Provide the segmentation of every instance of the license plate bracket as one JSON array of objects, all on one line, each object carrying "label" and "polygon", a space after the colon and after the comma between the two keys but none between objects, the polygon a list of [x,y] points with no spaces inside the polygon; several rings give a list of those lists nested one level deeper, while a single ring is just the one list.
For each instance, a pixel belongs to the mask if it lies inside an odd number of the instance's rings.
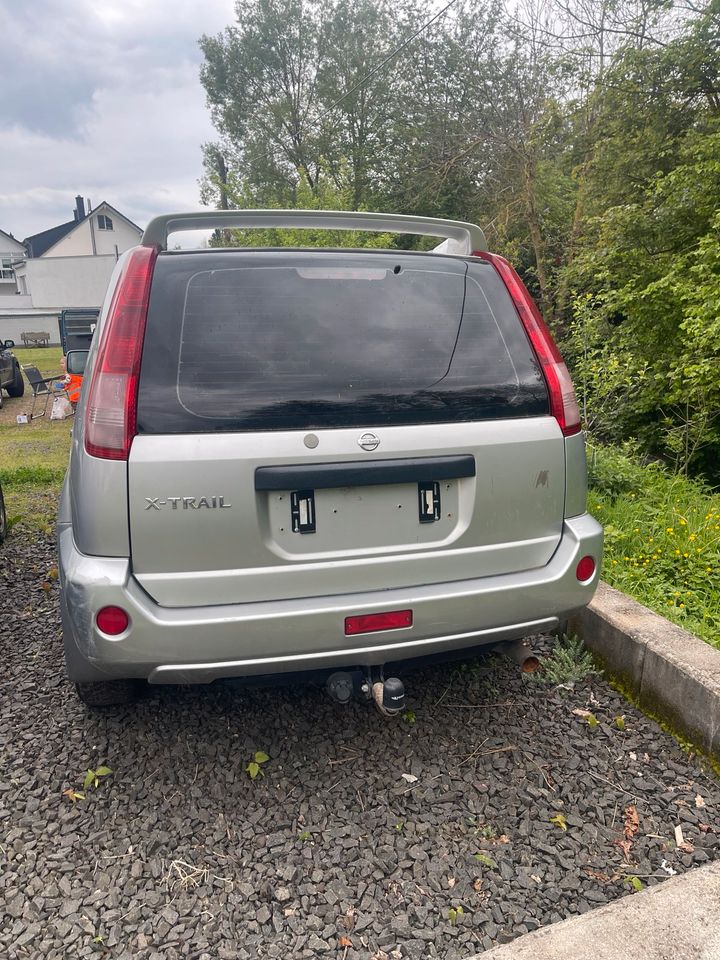
[{"label": "license plate bracket", "polygon": [[291,491],[291,519],[293,532],[303,534],[314,534],[316,530],[316,518],[314,490]]},{"label": "license plate bracket", "polygon": [[420,481],[418,487],[419,523],[432,523],[438,521],[440,517],[441,504],[440,499],[440,486],[438,481]]}]

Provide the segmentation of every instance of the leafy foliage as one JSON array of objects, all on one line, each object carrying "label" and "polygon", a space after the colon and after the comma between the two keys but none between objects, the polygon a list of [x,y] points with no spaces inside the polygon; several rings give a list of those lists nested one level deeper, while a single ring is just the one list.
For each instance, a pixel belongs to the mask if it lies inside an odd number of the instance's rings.
[{"label": "leafy foliage", "polygon": [[97,789],[100,784],[101,780],[109,776],[113,773],[112,769],[105,766],[100,766],[96,769],[88,769],[83,781],[83,789],[87,791],[91,786]]},{"label": "leafy foliage", "polygon": [[[219,139],[205,146],[204,201],[222,207],[377,209],[474,220],[484,226],[490,247],[512,258],[557,334],[573,371],[587,427],[598,440],[619,443],[629,437],[677,471],[700,474],[720,484],[720,314],[720,0],[679,6],[665,0],[560,0],[519,6],[500,0],[482,6],[462,0],[418,33],[438,10],[427,0],[310,0],[238,0],[235,22],[219,35],[200,39],[205,61],[201,76]],[[214,238],[214,243],[429,247],[430,239],[303,231],[233,231]]]},{"label": "leafy foliage", "polygon": [[253,758],[248,764],[245,769],[252,781],[256,780],[259,777],[264,777],[264,773],[262,769],[262,765],[271,759],[267,754],[261,751],[254,752]]},{"label": "leafy foliage", "polygon": [[474,859],[483,865],[489,868],[496,868],[497,866],[496,862],[492,858],[483,852],[481,851],[473,855]]},{"label": "leafy foliage", "polygon": [[603,577],[610,584],[630,594],[647,606],[716,646],[720,646],[720,495],[713,493],[701,482],[673,474],[660,463],[643,464],[629,455],[629,448],[622,450],[600,446],[593,450],[591,458],[589,508],[605,525],[605,536]]}]

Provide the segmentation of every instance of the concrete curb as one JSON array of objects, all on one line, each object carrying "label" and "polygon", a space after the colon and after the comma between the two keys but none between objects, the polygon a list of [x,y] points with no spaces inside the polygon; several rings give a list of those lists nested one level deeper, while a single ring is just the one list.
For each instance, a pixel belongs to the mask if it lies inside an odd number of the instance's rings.
[{"label": "concrete curb", "polygon": [[614,588],[601,582],[592,604],[569,620],[569,629],[578,634],[611,676],[616,678],[630,690],[642,708],[666,720],[676,732],[683,734],[709,754],[720,761],[720,651],[668,621]]},{"label": "concrete curb", "polygon": [[713,863],[662,883],[649,889],[595,909],[581,916],[562,921],[528,934],[509,944],[493,948],[469,960],[620,960],[718,960],[720,956],[720,863]]}]

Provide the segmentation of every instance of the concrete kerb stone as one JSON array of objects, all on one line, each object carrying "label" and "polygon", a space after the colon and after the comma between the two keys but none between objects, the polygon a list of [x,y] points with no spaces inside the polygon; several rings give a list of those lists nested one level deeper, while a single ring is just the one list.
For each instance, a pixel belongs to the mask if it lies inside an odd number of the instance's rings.
[{"label": "concrete kerb stone", "polygon": [[720,651],[650,610],[631,598],[602,582],[591,605],[570,619],[569,629],[579,635],[612,677],[616,678],[631,692],[642,708],[666,721],[675,730],[720,761]]},{"label": "concrete kerb stone", "polygon": [[625,960],[718,960],[720,956],[720,862],[697,869],[579,916],[564,920],[523,936],[509,944],[493,948],[470,960]]}]

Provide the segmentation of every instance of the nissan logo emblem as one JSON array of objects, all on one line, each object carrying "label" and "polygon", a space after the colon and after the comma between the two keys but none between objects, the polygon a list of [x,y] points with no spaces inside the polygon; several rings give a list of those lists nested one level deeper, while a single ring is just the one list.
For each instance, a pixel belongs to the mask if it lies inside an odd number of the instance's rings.
[{"label": "nissan logo emblem", "polygon": [[379,438],[374,433],[368,432],[360,436],[357,442],[361,448],[367,451],[374,451],[379,446],[380,442]]}]

